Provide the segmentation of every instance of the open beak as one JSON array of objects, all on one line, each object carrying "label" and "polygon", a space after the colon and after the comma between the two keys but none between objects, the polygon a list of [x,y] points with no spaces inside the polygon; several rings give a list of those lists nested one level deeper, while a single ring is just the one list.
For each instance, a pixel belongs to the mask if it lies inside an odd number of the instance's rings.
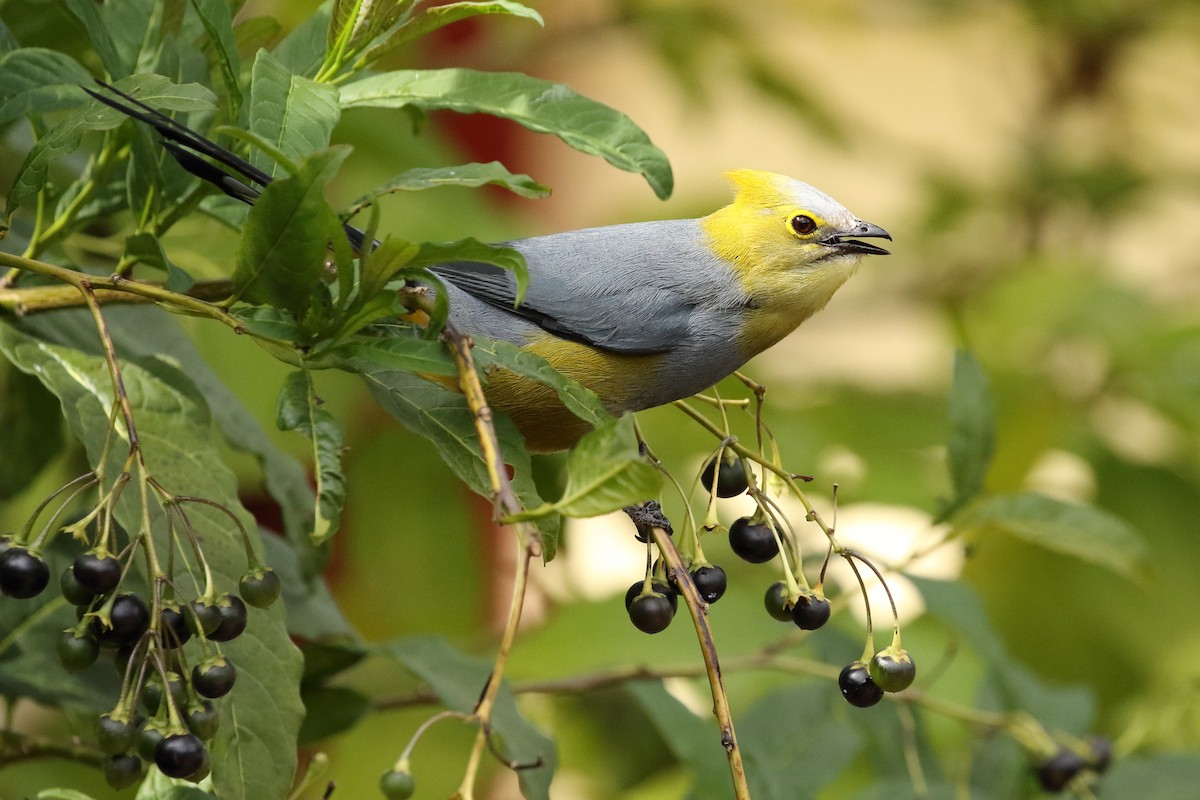
[{"label": "open beak", "polygon": [[823,243],[833,249],[839,254],[855,254],[888,255],[889,251],[875,245],[860,241],[852,237],[892,239],[889,233],[879,226],[859,220],[854,225],[844,232],[840,232],[824,240]]}]

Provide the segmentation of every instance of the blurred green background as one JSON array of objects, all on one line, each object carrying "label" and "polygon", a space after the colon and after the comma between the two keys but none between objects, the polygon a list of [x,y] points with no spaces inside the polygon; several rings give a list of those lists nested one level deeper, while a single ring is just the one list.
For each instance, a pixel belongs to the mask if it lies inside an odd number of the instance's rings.
[{"label": "blurred green background", "polygon": [[[840,2],[629,0],[552,0],[536,3],[547,29],[501,18],[459,24],[404,57],[410,64],[516,70],[559,81],[630,114],[673,160],[676,195],[661,204],[639,179],[504,122],[436,115],[419,136],[395,113],[346,113],[334,139],[356,146],[335,190],[343,203],[406,167],[497,159],[555,189],[546,201],[446,190],[383,199],[383,228],[410,239],[507,238],[642,219],[705,214],[728,200],[722,170],[748,166],[789,174],[819,186],[896,237],[892,257],[870,260],[824,312],[747,369],[770,387],[767,416],[791,469],[816,476],[810,495],[824,510],[838,481],[842,534],[865,549],[888,552],[894,537],[926,536],[939,497],[945,495],[946,396],[955,346],[969,346],[990,376],[999,418],[998,448],[987,486],[994,491],[1032,489],[1110,510],[1138,527],[1149,547],[1148,577],[1138,584],[1013,538],[989,537],[972,542],[960,574],[978,593],[1010,653],[1052,683],[1087,685],[1097,696],[1097,730],[1135,752],[1194,751],[1200,743],[1200,535],[1200,6],[1183,0],[907,0]],[[397,428],[349,376],[319,375],[319,390],[346,427],[349,503],[329,580],[350,622],[370,640],[433,633],[485,656],[506,608],[510,536],[488,525],[488,507],[458,486],[427,444]],[[683,619],[653,639],[631,628],[619,598],[641,570],[627,530],[595,525],[568,529],[563,557],[539,573],[526,628],[509,668],[512,680],[567,677],[620,666],[698,664],[695,640]],[[532,697],[524,709],[560,746],[556,798],[680,798],[688,783],[627,696],[604,692],[557,699]],[[381,713],[323,745],[338,798],[366,798],[429,709]],[[720,650],[729,659],[775,640],[780,630],[760,609],[766,569],[737,564],[716,537],[705,549],[731,572],[731,589],[712,613]],[[269,429],[284,367],[216,326],[191,326],[204,354]],[[414,770],[423,797],[448,796],[457,785],[472,732],[443,722],[417,748]],[[651,442],[684,481],[711,445],[681,414],[663,409],[642,415]],[[70,27],[56,3],[8,0],[0,15],[25,44],[62,48]],[[197,225],[174,236],[179,262],[198,275],[223,273],[237,242],[219,228]],[[740,672],[729,677],[735,717],[770,689],[813,679]],[[47,765],[29,762],[0,771],[0,797],[21,797],[47,785]],[[920,620],[905,641],[921,663],[933,665],[947,649],[948,634]],[[386,695],[413,686],[398,670],[369,665],[348,676],[350,684]],[[947,666],[938,686],[970,703],[979,667],[963,654]],[[311,12],[311,3],[261,0],[240,13],[278,16],[289,29]],[[0,527],[11,527],[45,492],[50,480],[0,508]],[[514,779],[489,764],[489,799],[517,797]],[[0,186],[28,143],[8,129]],[[847,797],[862,787],[853,767],[820,797]],[[232,453],[250,496],[258,491],[252,463]],[[932,735],[952,748],[958,727],[934,723]],[[703,711],[705,684],[677,687]],[[856,643],[828,656],[836,664],[857,657]],[[281,445],[303,455],[302,441],[277,434]],[[950,556],[938,574],[957,575],[959,561]],[[847,618],[842,627],[858,641],[859,624]]]}]

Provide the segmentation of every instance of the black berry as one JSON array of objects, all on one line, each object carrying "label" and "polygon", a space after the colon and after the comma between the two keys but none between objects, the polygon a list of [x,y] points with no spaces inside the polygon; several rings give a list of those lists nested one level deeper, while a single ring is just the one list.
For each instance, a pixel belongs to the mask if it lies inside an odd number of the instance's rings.
[{"label": "black berry", "polygon": [[1037,774],[1039,782],[1044,789],[1050,792],[1061,792],[1086,765],[1083,758],[1073,750],[1063,747],[1056,754],[1045,761],[1038,767]]},{"label": "black berry", "polygon": [[[674,588],[661,580],[655,579],[652,582],[652,591],[665,595],[672,606],[672,614],[677,610],[678,598]],[[638,595],[642,593],[644,586],[644,581],[639,580],[630,586],[625,597],[625,606],[628,611],[633,601]]]},{"label": "black berry", "polygon": [[215,699],[223,696],[231,690],[236,680],[236,668],[223,656],[216,656],[194,666],[192,672],[192,684],[197,693],[204,697]]},{"label": "black berry", "polygon": [[791,606],[788,599],[788,592],[786,584],[782,581],[777,581],[769,586],[764,596],[764,605],[769,615],[778,621],[792,621]]},{"label": "black berry", "polygon": [[279,598],[281,591],[281,582],[277,573],[269,568],[261,568],[255,571],[246,573],[241,579],[239,585],[239,591],[242,598],[249,605],[264,609],[269,607]]},{"label": "black berry", "polygon": [[727,577],[725,571],[720,566],[702,566],[694,569],[690,574],[700,596],[706,603],[714,603],[722,597],[727,587]]},{"label": "black berry", "polygon": [[235,595],[230,594],[221,600],[217,607],[220,617],[220,621],[216,628],[208,634],[208,638],[213,641],[223,642],[234,639],[243,633],[247,624],[247,609],[241,598]]},{"label": "black berry", "polygon": [[778,555],[778,546],[774,533],[767,524],[753,521],[751,517],[743,517],[734,521],[729,530],[729,541],[732,551],[741,558],[751,563],[764,563]]},{"label": "black berry", "polygon": [[1104,736],[1093,736],[1088,739],[1087,743],[1091,752],[1091,756],[1088,760],[1089,767],[1099,773],[1105,772],[1111,764],[1113,755],[1112,742]]},{"label": "black berry", "polygon": [[132,593],[123,593],[115,597],[111,606],[110,617],[111,628],[100,630],[99,639],[102,644],[113,647],[118,647],[134,644],[147,629],[149,625],[149,611],[142,599]]},{"label": "black berry", "polygon": [[741,461],[732,453],[726,449],[723,454],[718,472],[715,457],[707,462],[702,473],[702,483],[710,492],[714,490],[714,472],[715,474],[715,490],[717,497],[728,498],[740,495],[748,490],[748,480]]},{"label": "black berry", "polygon": [[192,637],[192,632],[187,623],[187,613],[177,604],[163,606],[160,611],[159,624],[160,639],[163,647],[167,649],[174,649],[187,642]]},{"label": "black berry", "polygon": [[[163,687],[160,679],[156,677],[147,680],[142,687],[139,698],[145,711],[150,714],[155,714],[159,711],[163,698]],[[172,672],[168,674],[168,688],[173,702],[176,708],[181,708],[185,705],[187,698],[187,689],[181,677],[177,673]]]},{"label": "black berry", "polygon": [[859,660],[844,667],[839,676],[839,684],[843,697],[852,705],[863,708],[873,706],[882,699],[884,693],[873,681],[866,665]]},{"label": "black berry", "polygon": [[830,603],[822,596],[802,592],[793,606],[790,613],[791,618],[795,625],[803,630],[816,630],[822,627],[829,619],[831,612]]},{"label": "black berry", "polygon": [[22,599],[35,597],[43,591],[49,582],[49,569],[44,560],[24,547],[14,545],[0,553],[0,592],[8,596]]},{"label": "black berry", "polygon": [[93,551],[89,551],[76,556],[72,565],[75,578],[81,586],[97,595],[106,594],[116,589],[120,581],[122,571],[120,562],[110,554]]},{"label": "black berry", "polygon": [[173,778],[186,778],[199,770],[204,765],[205,746],[198,737],[190,733],[166,735],[155,748],[155,763],[164,774]]},{"label": "black berry", "polygon": [[874,655],[869,665],[869,671],[873,680],[880,689],[886,692],[899,692],[909,687],[915,678],[916,670],[915,664],[910,655],[903,649],[893,649],[889,647]]},{"label": "black berry", "polygon": [[64,668],[71,672],[79,672],[91,666],[97,660],[100,650],[99,642],[89,633],[81,633],[74,629],[68,629],[62,633],[56,644],[56,653]]},{"label": "black berry", "polygon": [[652,634],[660,632],[668,627],[676,611],[667,597],[658,593],[636,595],[628,609],[630,619],[637,628],[645,633]]},{"label": "black berry", "polygon": [[136,755],[128,754],[120,754],[111,756],[105,759],[102,766],[105,779],[109,786],[115,789],[121,789],[131,786],[141,778],[143,769],[142,761]]}]

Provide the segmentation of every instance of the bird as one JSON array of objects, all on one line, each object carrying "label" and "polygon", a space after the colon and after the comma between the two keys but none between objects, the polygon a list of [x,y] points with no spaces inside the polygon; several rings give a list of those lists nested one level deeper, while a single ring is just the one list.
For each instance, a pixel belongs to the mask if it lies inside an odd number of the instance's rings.
[{"label": "bird", "polygon": [[[612,415],[640,411],[685,398],[709,388],[776,343],[825,306],[867,255],[888,255],[890,251],[862,239],[893,239],[884,228],[859,218],[826,193],[798,179],[767,171],[739,169],[725,173],[733,188],[733,201],[701,218],[635,222],[556,233],[501,243],[523,254],[529,283],[519,302],[515,275],[497,266],[472,262],[453,262],[430,267],[448,297],[449,319],[466,334],[507,341],[543,358],[559,372],[595,392]],[[94,99],[153,126],[183,168],[250,205],[271,177],[226,149],[128,95],[106,86],[126,103],[87,88]],[[572,448],[592,427],[561,404],[555,389],[499,368],[487,374],[487,402],[515,422],[531,452],[552,452]],[[362,248],[364,233],[347,224],[346,232],[355,248]],[[236,176],[195,155],[208,155]]]}]

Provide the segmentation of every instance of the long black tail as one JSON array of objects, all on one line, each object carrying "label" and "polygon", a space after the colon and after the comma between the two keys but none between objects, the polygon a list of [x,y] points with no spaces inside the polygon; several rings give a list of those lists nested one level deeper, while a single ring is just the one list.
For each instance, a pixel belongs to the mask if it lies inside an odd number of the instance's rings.
[{"label": "long black tail", "polygon": [[[116,95],[120,100],[86,87],[80,87],[96,100],[126,115],[149,125],[165,140],[162,144],[187,172],[217,187],[225,194],[249,205],[253,205],[261,194],[261,188],[272,182],[272,177],[249,162],[139,100],[107,83],[96,81],[106,92]],[[352,247],[361,253],[365,238],[363,231],[344,223],[344,229]],[[199,157],[197,153],[208,157],[237,174],[236,176]]]}]

